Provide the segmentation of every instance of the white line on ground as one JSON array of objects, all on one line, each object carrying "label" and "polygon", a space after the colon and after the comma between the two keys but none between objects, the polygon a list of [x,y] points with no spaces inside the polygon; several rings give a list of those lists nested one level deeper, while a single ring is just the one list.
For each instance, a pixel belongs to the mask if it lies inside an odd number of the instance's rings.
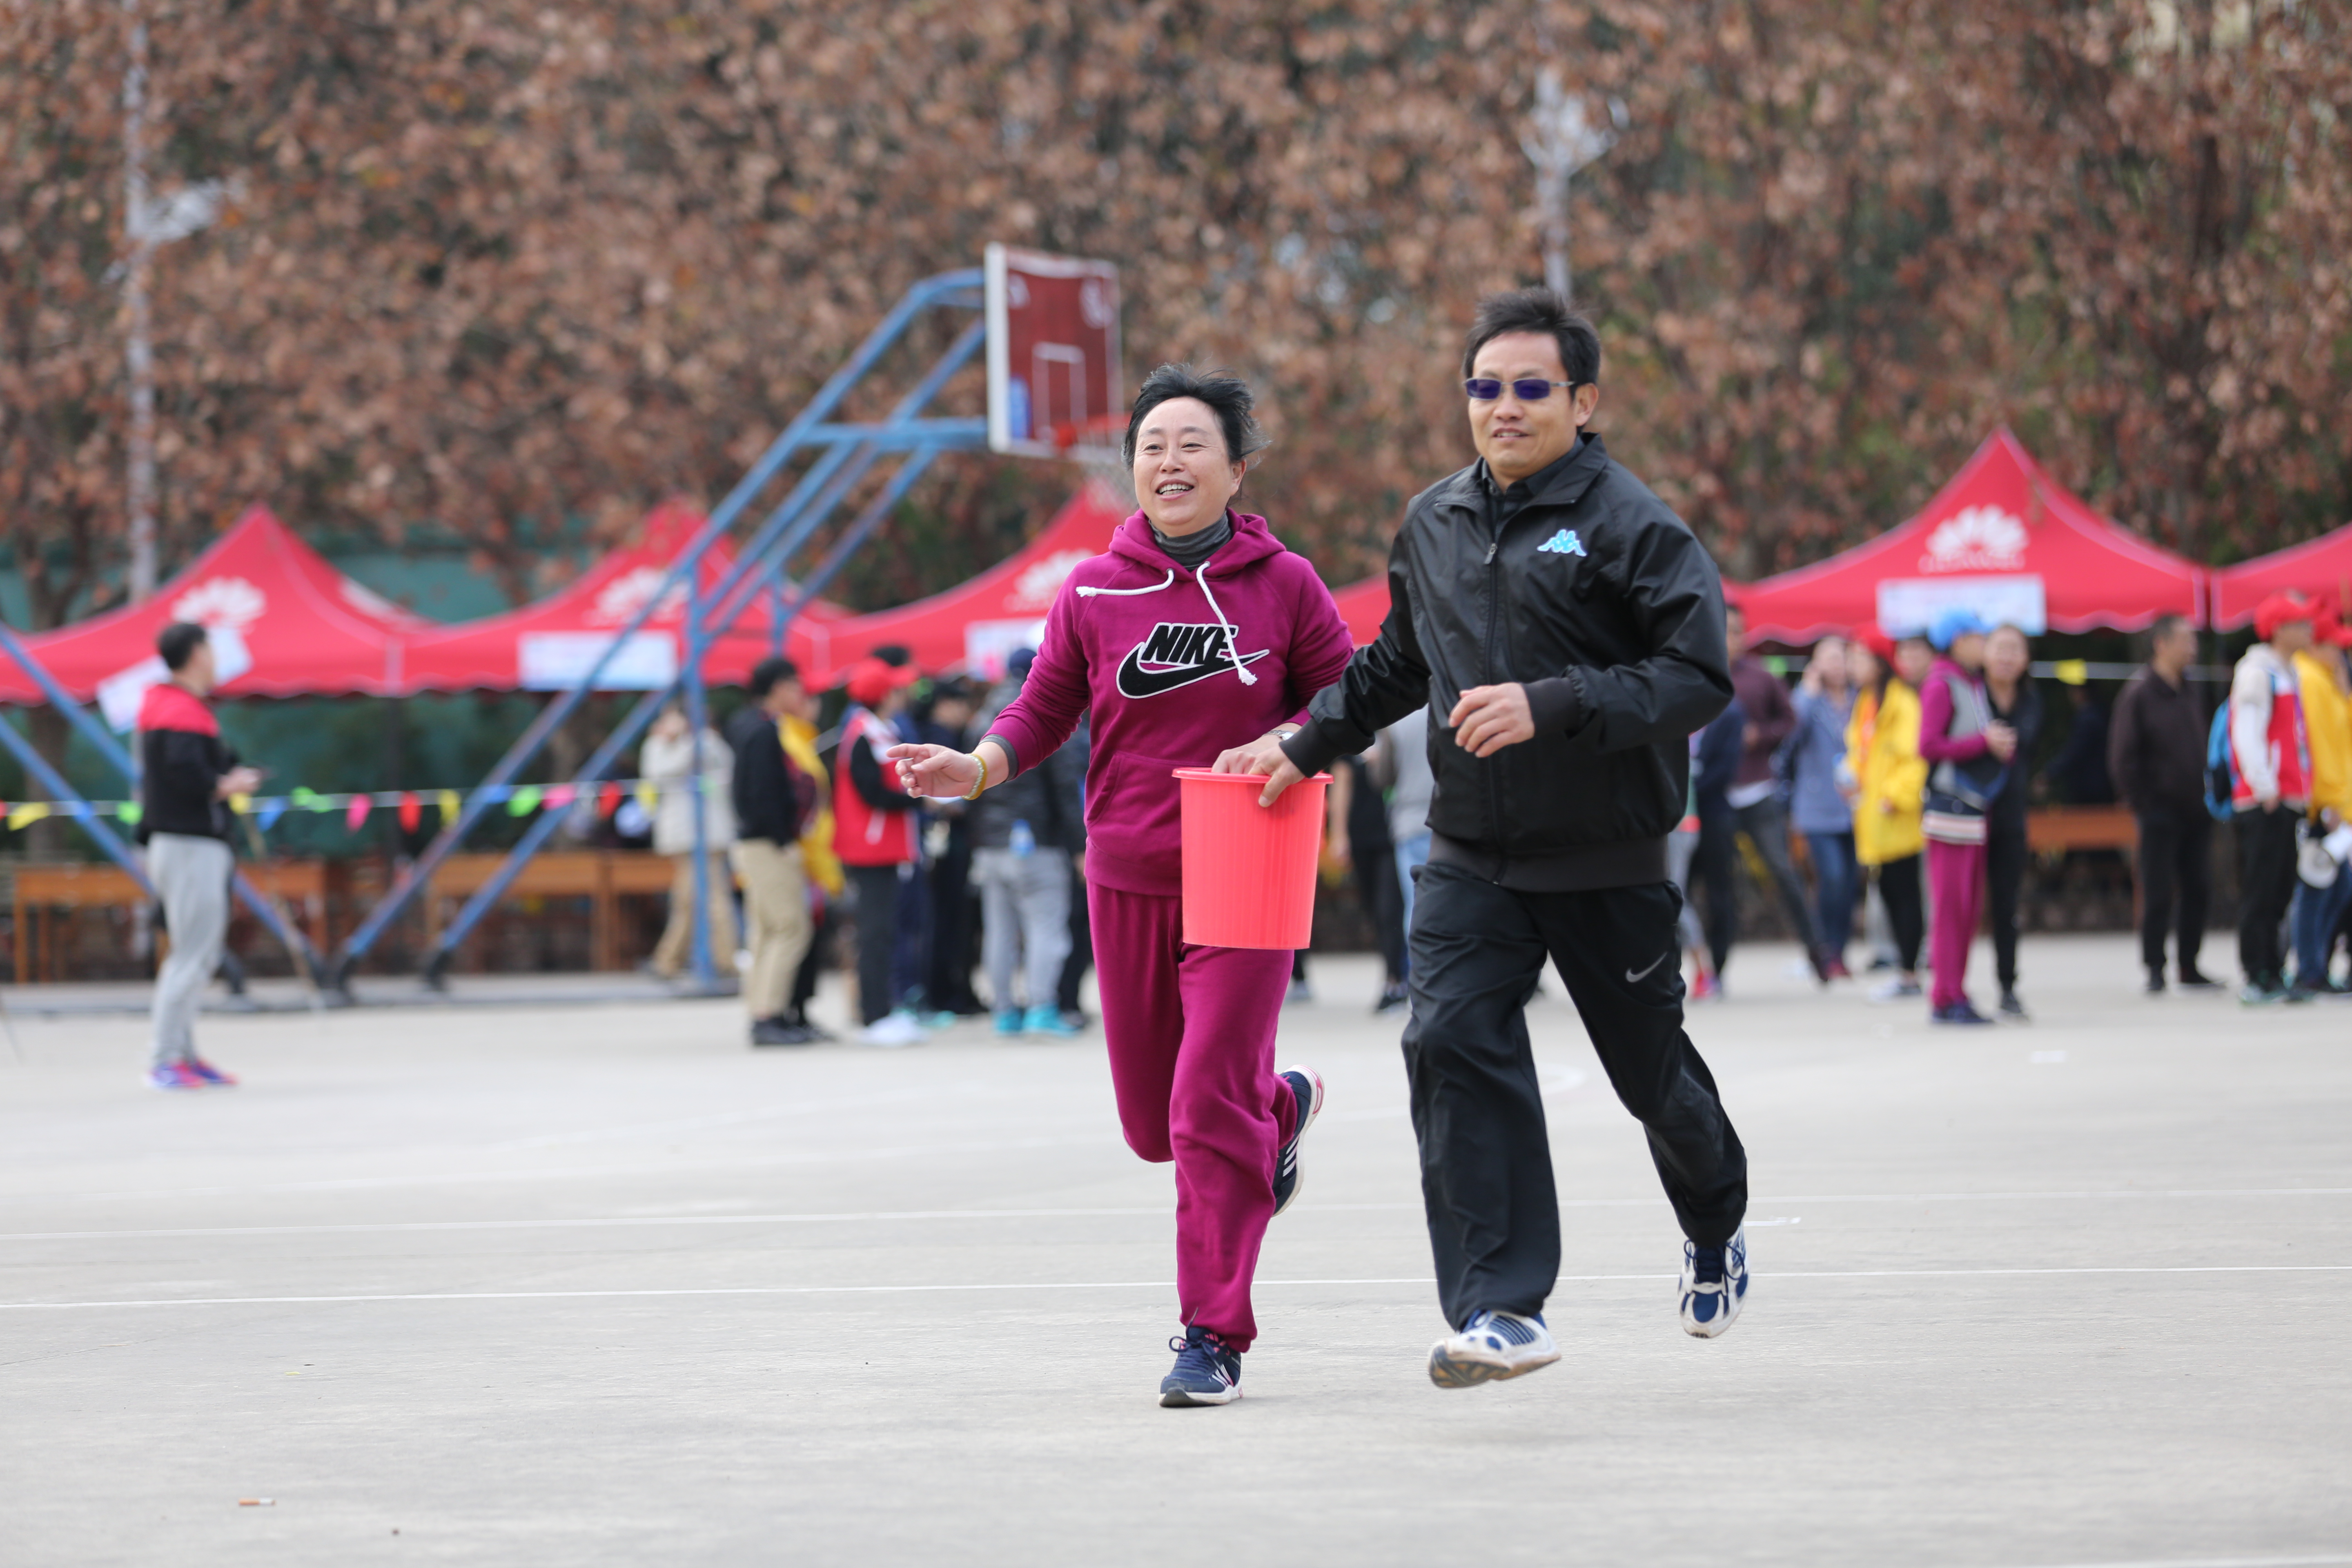
[{"label": "white line on ground", "polygon": [[[1171,1206],[1115,1206],[732,1215],[614,1215],[565,1218],[395,1222],[244,1226],[113,1229],[0,1234],[0,1244],[112,1239],[380,1234],[622,1227],[919,1222],[1172,1215]],[[2131,1198],[2252,1198],[2352,1195],[2352,1187],[2096,1191],[1970,1194],[1825,1194],[1775,1196],[1775,1205]],[[1562,1209],[1664,1206],[1663,1196],[1560,1200]],[[1323,1212],[1420,1212],[1419,1203],[1314,1205]],[[1756,1220],[1757,1225],[1794,1222]]]},{"label": "white line on ground", "polygon": [[[1172,1280],[979,1283],[489,1291],[57,1301],[0,1302],[0,1310],[12,1311],[193,1306],[234,1306],[441,1301],[784,1296],[1026,1290],[1173,1289]],[[1920,1278],[2216,1274],[2352,1271],[2351,1264],[2306,1266],[2210,1266],[1817,1271],[1773,1272],[1770,1280]],[[1255,1280],[1263,1288],[1434,1286],[1428,1277]],[[1559,1283],[1654,1282],[1675,1278],[1666,1272],[1561,1277]]]},{"label": "white line on ground", "polygon": [[2336,1553],[2319,1555],[2211,1558],[2190,1560],[2141,1560],[2054,1565],[2048,1568],[2327,1568],[2331,1565],[2352,1564],[2352,1554]]}]

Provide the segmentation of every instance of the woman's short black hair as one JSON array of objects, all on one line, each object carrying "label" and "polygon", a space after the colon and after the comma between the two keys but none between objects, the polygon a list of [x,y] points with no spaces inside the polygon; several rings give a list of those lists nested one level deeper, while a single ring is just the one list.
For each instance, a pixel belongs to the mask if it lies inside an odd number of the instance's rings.
[{"label": "woman's short black hair", "polygon": [[208,642],[205,627],[196,623],[173,622],[164,626],[157,637],[157,650],[168,670],[176,672],[184,667],[197,647]]},{"label": "woman's short black hair", "polygon": [[1568,379],[1578,384],[1596,384],[1601,368],[1601,345],[1595,327],[1560,294],[1547,287],[1538,286],[1491,295],[1481,300],[1465,342],[1462,363],[1463,376],[1472,376],[1476,353],[1496,337],[1517,332],[1544,333],[1554,337]]},{"label": "woman's short black hair", "polygon": [[1147,414],[1160,404],[1179,398],[1193,398],[1204,404],[1216,415],[1230,460],[1244,460],[1270,444],[1254,417],[1254,396],[1246,383],[1230,374],[1200,374],[1186,363],[1162,363],[1145,378],[1131,407],[1129,423],[1122,446],[1122,455],[1130,467],[1134,461],[1140,426]]}]

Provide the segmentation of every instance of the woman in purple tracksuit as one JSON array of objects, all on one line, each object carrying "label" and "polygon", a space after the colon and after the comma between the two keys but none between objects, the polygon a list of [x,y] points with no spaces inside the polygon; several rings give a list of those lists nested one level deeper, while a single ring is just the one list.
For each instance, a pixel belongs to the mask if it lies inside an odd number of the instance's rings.
[{"label": "woman in purple tracksuit", "polygon": [[1176,1163],[1179,1301],[1186,1333],[1160,1397],[1164,1405],[1218,1405],[1238,1397],[1239,1357],[1256,1333],[1249,1290],[1265,1226],[1297,1191],[1297,1142],[1322,1101],[1321,1080],[1305,1068],[1275,1071],[1274,1038],[1292,963],[1289,952],[1186,945],[1181,935],[1178,768],[1213,766],[1244,746],[1297,728],[1309,697],[1337,679],[1353,649],[1341,616],[1314,568],[1275,540],[1263,519],[1229,510],[1251,454],[1263,445],[1245,384],[1169,365],[1151,373],[1134,403],[1125,444],[1141,508],[1117,530],[1108,552],[1077,566],[1057,595],[1027,684],[971,754],[926,744],[892,747],[903,784],[916,796],[970,797],[1041,763],[1090,714],[1093,741],[1086,781],[1087,879],[1107,1039],[1122,1131],[1141,1158]]}]

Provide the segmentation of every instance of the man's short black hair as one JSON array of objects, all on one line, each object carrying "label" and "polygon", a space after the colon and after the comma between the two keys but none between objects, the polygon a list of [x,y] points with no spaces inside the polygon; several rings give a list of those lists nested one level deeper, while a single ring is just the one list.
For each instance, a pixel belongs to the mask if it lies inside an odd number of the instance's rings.
[{"label": "man's short black hair", "polygon": [[168,669],[176,672],[184,668],[197,647],[207,645],[207,634],[204,626],[184,622],[174,622],[166,626],[158,636],[156,645],[158,652]]},{"label": "man's short black hair", "polygon": [[801,675],[796,664],[789,658],[779,656],[772,656],[761,661],[751,670],[747,689],[753,700],[762,700],[781,682],[801,680]]},{"label": "man's short black hair", "polygon": [[1465,345],[1461,371],[1465,379],[1473,374],[1476,353],[1497,336],[1519,332],[1545,333],[1554,337],[1568,380],[1578,384],[1596,384],[1601,369],[1601,344],[1592,322],[1572,307],[1566,298],[1548,287],[1536,286],[1488,296],[1481,300]]},{"label": "man's short black hair", "polygon": [[896,668],[905,668],[913,662],[911,652],[903,645],[880,645],[871,650],[871,656],[884,664]]},{"label": "man's short black hair", "polygon": [[1217,417],[1229,460],[1241,462],[1270,444],[1254,416],[1254,395],[1246,383],[1227,374],[1202,374],[1184,363],[1162,363],[1146,377],[1131,406],[1130,420],[1121,447],[1124,459],[1133,466],[1140,425],[1150,411],[1167,401],[1190,397],[1204,403]]},{"label": "man's short black hair", "polygon": [[2151,649],[2161,643],[2189,624],[2187,616],[2179,613],[2168,612],[2158,616],[2149,626],[2149,637]]}]

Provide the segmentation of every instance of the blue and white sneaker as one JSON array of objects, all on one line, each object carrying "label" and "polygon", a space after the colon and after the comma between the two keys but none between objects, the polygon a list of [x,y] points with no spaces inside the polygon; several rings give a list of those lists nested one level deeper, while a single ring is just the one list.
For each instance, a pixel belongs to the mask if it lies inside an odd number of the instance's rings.
[{"label": "blue and white sneaker", "polygon": [[1525,1316],[1494,1310],[1475,1312],[1462,1331],[1438,1342],[1431,1351],[1428,1368],[1432,1382],[1440,1388],[1465,1388],[1487,1382],[1515,1378],[1557,1362],[1561,1354],[1540,1315]]},{"label": "blue and white sneaker", "polygon": [[1725,1333],[1739,1315],[1749,1283],[1744,1226],[1722,1247],[1703,1247],[1686,1240],[1680,1285],[1680,1314],[1685,1332],[1697,1337],[1714,1338]]},{"label": "blue and white sneaker", "polygon": [[1238,1383],[1241,1367],[1241,1354],[1229,1349],[1214,1331],[1192,1324],[1183,1337],[1170,1340],[1170,1348],[1179,1352],[1172,1371],[1160,1383],[1160,1402],[1163,1408],[1223,1405],[1242,1397]]},{"label": "blue and white sneaker", "polygon": [[1278,1075],[1288,1086],[1297,1102],[1297,1115],[1293,1135],[1280,1146],[1274,1181],[1275,1214],[1278,1215],[1295,1201],[1303,1184],[1298,1157],[1300,1142],[1322,1106],[1326,1095],[1322,1079],[1310,1068],[1294,1066]]}]

